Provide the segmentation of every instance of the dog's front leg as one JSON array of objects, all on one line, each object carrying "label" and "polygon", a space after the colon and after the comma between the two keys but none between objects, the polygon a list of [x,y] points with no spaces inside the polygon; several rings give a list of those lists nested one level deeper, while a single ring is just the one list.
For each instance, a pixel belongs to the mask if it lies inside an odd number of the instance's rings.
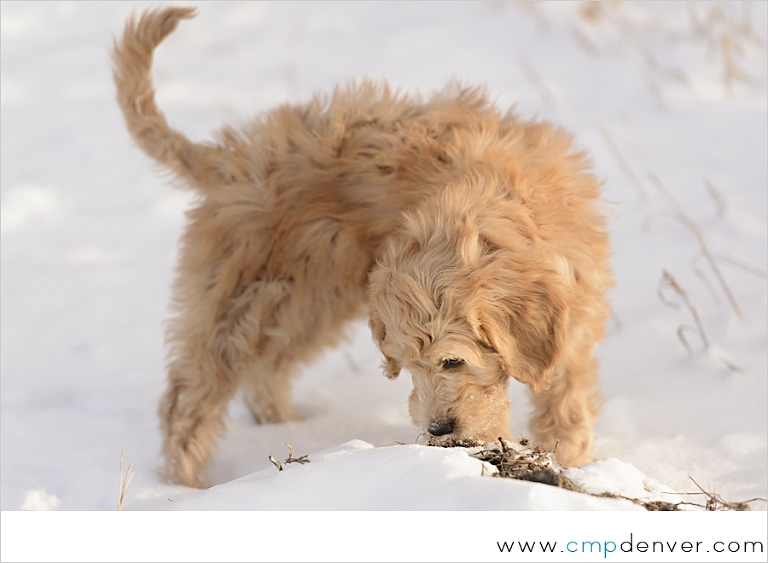
[{"label": "dog's front leg", "polygon": [[535,411],[530,426],[538,445],[549,450],[555,450],[555,458],[565,466],[575,466],[592,461],[593,437],[594,420],[598,410],[599,394],[595,387],[597,382],[596,361],[590,357],[584,357],[577,361],[564,361],[556,368],[554,380],[550,388],[532,395]]}]

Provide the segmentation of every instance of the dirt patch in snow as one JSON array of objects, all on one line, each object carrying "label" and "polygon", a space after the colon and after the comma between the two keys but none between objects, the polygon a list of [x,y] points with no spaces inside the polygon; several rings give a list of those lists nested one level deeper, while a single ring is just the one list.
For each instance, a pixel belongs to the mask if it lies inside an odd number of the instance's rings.
[{"label": "dirt patch in snow", "polygon": [[548,452],[532,444],[528,438],[521,438],[519,442],[512,442],[499,438],[497,442],[485,445],[473,440],[461,439],[453,439],[429,442],[429,446],[446,447],[458,447],[467,449],[470,456],[493,465],[496,470],[492,476],[540,483],[598,497],[628,500],[650,511],[678,511],[688,506],[702,508],[708,511],[750,511],[749,503],[755,501],[765,501],[765,499],[751,499],[747,501],[737,502],[726,501],[716,493],[707,491],[700,486],[691,478],[700,492],[688,493],[677,493],[683,495],[703,495],[706,499],[703,504],[695,502],[670,502],[632,498],[609,492],[595,494],[584,491],[563,473],[564,468],[554,460],[554,452]]}]

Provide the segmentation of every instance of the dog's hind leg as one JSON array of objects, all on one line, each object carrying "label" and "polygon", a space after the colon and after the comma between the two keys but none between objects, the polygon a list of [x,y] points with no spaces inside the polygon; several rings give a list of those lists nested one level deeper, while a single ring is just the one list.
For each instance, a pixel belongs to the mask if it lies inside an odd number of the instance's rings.
[{"label": "dog's hind leg", "polygon": [[256,280],[219,307],[215,323],[206,322],[207,315],[200,312],[205,306],[204,300],[189,310],[185,318],[177,318],[171,334],[173,360],[169,367],[169,383],[160,411],[165,440],[166,477],[172,481],[196,487],[205,486],[204,471],[209,459],[224,410],[239,386],[243,384],[247,401],[255,420],[260,423],[285,421],[296,417],[290,398],[291,378],[301,363],[306,363],[325,347],[338,341],[343,324],[357,312],[359,300],[352,298],[357,292],[347,292],[347,299],[338,299],[339,292],[329,288],[335,297],[335,307],[325,306],[328,296],[304,291],[294,280]]},{"label": "dog's hind leg", "polygon": [[170,481],[192,487],[202,488],[208,486],[204,473],[212,452],[214,440],[220,427],[224,409],[236,390],[236,382],[227,374],[213,366],[206,368],[191,362],[186,358],[180,358],[170,363],[168,375],[168,386],[161,402],[159,411],[164,438],[163,451],[165,460],[164,477]]},{"label": "dog's hind leg", "polygon": [[[241,383],[243,376],[255,362],[265,342],[269,340],[270,319],[278,315],[283,304],[290,299],[290,281],[255,281],[248,286],[236,281],[223,298],[223,288],[205,293],[194,288],[185,292],[181,287],[177,293],[194,295],[197,299],[189,299],[183,304],[176,300],[181,313],[171,321],[168,339],[171,346],[171,360],[168,371],[168,386],[160,406],[160,416],[164,439],[165,475],[171,481],[195,487],[205,487],[204,471],[213,449],[213,442],[220,427],[225,408]],[[189,284],[191,280],[185,277],[183,282]]]},{"label": "dog's hind leg", "polygon": [[336,345],[341,338],[343,327],[358,311],[363,292],[345,290],[332,283],[320,284],[311,288],[297,286],[289,298],[267,318],[262,319],[262,336],[257,348],[257,359],[247,371],[243,380],[243,388],[246,402],[256,423],[275,423],[296,419],[298,416],[291,402],[291,380],[302,365],[311,362],[324,348]]},{"label": "dog's hind leg", "polygon": [[[312,328],[300,312],[304,308],[300,292],[296,290],[295,281],[291,280],[282,283],[278,291],[281,295],[279,305],[261,313],[255,322],[259,323],[259,338],[254,343],[254,361],[247,367],[243,380],[243,389],[245,400],[256,424],[285,422],[299,418],[291,402],[292,377],[297,373],[298,363],[302,360],[309,360],[313,341]],[[261,292],[276,291],[274,287],[265,288]],[[309,310],[308,314],[318,314]]]}]

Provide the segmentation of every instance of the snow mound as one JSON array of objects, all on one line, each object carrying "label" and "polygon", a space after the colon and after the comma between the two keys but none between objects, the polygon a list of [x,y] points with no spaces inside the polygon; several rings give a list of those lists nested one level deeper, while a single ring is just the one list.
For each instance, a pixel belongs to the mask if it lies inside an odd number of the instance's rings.
[{"label": "snow mound", "polygon": [[[442,448],[419,445],[374,446],[361,440],[353,440],[329,450],[310,455],[308,464],[283,464],[284,470],[266,469],[203,491],[179,488],[181,498],[167,499],[152,498],[151,490],[134,491],[136,501],[126,504],[126,509],[211,510],[563,510],[642,510],[642,508],[622,499],[600,498],[543,484],[493,477],[496,468],[471,456],[471,448]],[[567,471],[568,476],[589,492],[607,492],[623,496],[648,496],[645,486],[652,482],[656,492],[668,490],[632,466],[615,460],[605,460]]]}]

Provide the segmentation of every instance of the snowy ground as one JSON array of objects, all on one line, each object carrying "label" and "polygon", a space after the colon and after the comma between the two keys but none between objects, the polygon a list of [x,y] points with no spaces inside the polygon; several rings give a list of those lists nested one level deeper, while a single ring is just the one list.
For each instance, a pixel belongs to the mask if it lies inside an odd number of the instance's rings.
[{"label": "snowy ground", "polygon": [[[695,491],[689,476],[731,501],[767,496],[767,257],[766,3],[560,4],[460,3],[202,3],[198,18],[183,25],[158,51],[155,68],[159,104],[174,125],[198,140],[224,120],[236,123],[279,102],[299,100],[351,77],[385,78],[396,86],[428,93],[452,77],[487,86],[503,108],[515,103],[521,116],[548,118],[573,130],[580,145],[589,149],[611,205],[616,287],[611,296],[615,311],[600,353],[604,407],[596,427],[596,462],[582,471],[584,485],[637,496],[645,490]],[[164,383],[162,327],[187,195],[171,189],[129,139],[113,99],[107,49],[129,12],[149,5],[137,2],[2,3],[2,458],[1,509],[114,510],[120,450],[137,470],[126,496],[124,509],[297,509],[638,510],[628,501],[599,499],[541,485],[482,477],[481,463],[462,452],[415,446],[417,434],[407,415],[408,375],[388,382],[378,370],[380,358],[364,323],[350,327],[350,342],[307,369],[294,392],[303,420],[285,425],[253,426],[242,404],[235,402],[210,477],[216,488],[200,492],[163,483],[157,475],[160,443],[155,408]],[[266,456],[286,457],[285,441],[313,461],[278,473]],[[524,390],[513,383],[514,432],[524,433],[529,404]],[[699,316],[707,347],[681,295],[660,280],[667,271]]]}]

